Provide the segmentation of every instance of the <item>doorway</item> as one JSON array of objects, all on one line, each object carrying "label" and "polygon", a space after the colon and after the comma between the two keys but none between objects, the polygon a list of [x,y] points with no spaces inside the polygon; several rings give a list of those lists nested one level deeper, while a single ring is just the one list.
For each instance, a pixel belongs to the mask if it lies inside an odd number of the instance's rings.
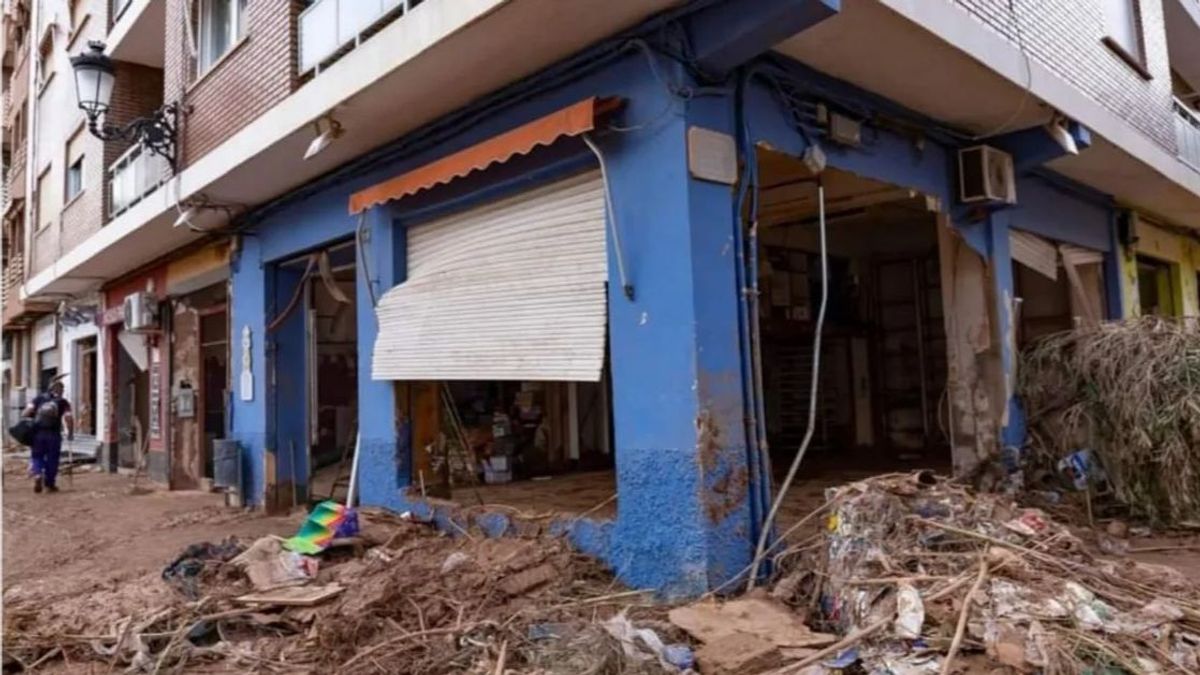
[{"label": "doorway", "polygon": [[309,367],[314,376],[310,378],[309,395],[309,462],[314,499],[345,498],[348,487],[347,478],[354,451],[357,432],[358,392],[358,337],[356,307],[355,266],[352,262],[330,270],[330,277],[318,276],[307,281],[308,309],[307,324]]},{"label": "doorway", "polygon": [[116,414],[118,449],[117,463],[120,467],[129,468],[137,467],[148,448],[149,418],[149,352],[146,336],[121,329],[114,332],[119,343],[117,354],[116,382],[112,386],[116,393]]},{"label": "doorway", "polygon": [[[814,435],[802,462],[801,481],[853,480],[859,474],[915,468],[950,469],[950,444],[944,426],[948,363],[936,202],[914,191],[830,168],[819,176],[825,192],[827,274],[821,275],[818,179],[794,158],[761,149],[758,156],[760,177],[757,248],[759,377],[770,462],[777,479],[792,465],[808,427],[813,371],[817,368]],[[829,289],[819,359],[813,348],[823,283]]]},{"label": "doorway", "polygon": [[207,478],[213,478],[212,448],[214,440],[227,437],[226,428],[226,415],[229,386],[228,381],[228,314],[226,306],[220,306],[200,311],[200,376],[201,390],[199,395],[203,464],[203,475]]},{"label": "doorway", "polygon": [[86,436],[96,436],[96,407],[98,399],[97,357],[98,351],[96,337],[89,337],[75,341],[77,371],[79,375],[77,380],[74,405],[76,413],[76,425],[78,434]]},{"label": "doorway", "polygon": [[276,481],[268,496],[272,508],[280,510],[330,498],[344,498],[347,492],[357,433],[358,399],[358,347],[355,242],[351,239],[298,255],[274,265],[272,299],[275,306],[268,313],[267,337],[271,362],[271,416],[273,420],[273,451],[268,456],[268,475]]}]

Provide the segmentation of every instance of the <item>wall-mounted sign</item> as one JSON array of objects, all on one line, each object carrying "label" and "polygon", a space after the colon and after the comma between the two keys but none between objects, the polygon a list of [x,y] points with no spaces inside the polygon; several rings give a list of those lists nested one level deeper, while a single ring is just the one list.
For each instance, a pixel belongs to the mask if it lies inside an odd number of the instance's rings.
[{"label": "wall-mounted sign", "polygon": [[161,414],[162,410],[162,401],[160,359],[160,349],[157,345],[150,349],[149,390],[149,431],[151,438],[160,438],[162,434]]},{"label": "wall-mounted sign", "polygon": [[254,393],[254,380],[251,367],[251,330],[248,325],[243,327],[242,336],[242,350],[240,384],[240,398],[244,401],[252,401]]}]

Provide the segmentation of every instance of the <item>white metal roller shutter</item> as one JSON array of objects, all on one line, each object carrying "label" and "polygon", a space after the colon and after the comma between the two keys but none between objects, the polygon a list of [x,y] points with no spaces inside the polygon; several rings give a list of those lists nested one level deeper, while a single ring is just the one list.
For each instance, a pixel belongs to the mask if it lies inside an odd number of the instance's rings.
[{"label": "white metal roller shutter", "polygon": [[413,228],[408,233],[408,279],[383,295],[377,306],[379,332],[374,349],[373,378],[381,380],[532,380],[599,381],[605,353],[607,271],[604,193],[599,172],[592,172]]}]

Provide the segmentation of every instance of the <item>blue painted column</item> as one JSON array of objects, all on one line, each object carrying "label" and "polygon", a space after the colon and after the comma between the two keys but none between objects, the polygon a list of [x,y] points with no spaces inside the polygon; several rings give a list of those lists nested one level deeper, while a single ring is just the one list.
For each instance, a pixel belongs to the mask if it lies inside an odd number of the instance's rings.
[{"label": "blue painted column", "polygon": [[[243,453],[243,471],[244,497],[247,505],[262,506],[265,500],[265,455],[267,444],[266,363],[264,310],[268,283],[262,261],[260,239],[250,236],[240,239],[241,246],[231,261],[230,363],[232,388],[231,417],[230,424],[232,437],[238,441]],[[251,388],[249,401],[244,398],[242,389],[243,357],[243,340],[249,328]]]},{"label": "blue painted column", "polygon": [[[267,443],[268,467],[275,466],[275,476],[268,476],[266,497],[269,507],[288,508],[293,503],[303,503],[308,499],[310,430],[312,412],[308,401],[309,387],[314,382],[308,360],[308,337],[306,331],[305,277],[303,268],[273,264],[267,266],[268,298],[266,322],[268,326],[279,317],[279,324],[265,336],[268,361]],[[300,299],[289,315],[280,316],[298,292]]]},{"label": "blue painted column", "polygon": [[636,297],[630,301],[621,292],[616,245],[610,233],[610,339],[618,493],[618,517],[612,533],[609,562],[627,584],[658,588],[667,596],[694,595],[713,588],[744,569],[753,551],[741,377],[733,231],[733,186],[695,181],[688,173],[686,137],[689,122],[731,134],[733,105],[728,99],[695,99],[660,123],[631,134],[603,136],[599,140],[607,161],[622,253]]},{"label": "blue painted column", "polygon": [[989,254],[988,258],[994,289],[996,326],[993,335],[999,340],[1001,363],[1006,390],[1006,408],[1002,416],[1000,438],[1004,448],[1012,447],[1019,448],[1024,444],[1026,429],[1024,414],[1016,393],[1016,368],[1018,359],[1016,337],[1016,312],[1014,279],[1010,245],[1010,235],[1011,211],[997,211],[988,218]]},{"label": "blue painted column", "polygon": [[358,479],[360,503],[388,507],[399,510],[403,507],[400,490],[410,484],[410,458],[405,446],[398,443],[399,433],[396,423],[395,382],[373,380],[371,376],[374,346],[378,331],[375,309],[371,302],[405,278],[405,231],[394,220],[388,207],[377,207],[367,212],[362,245],[357,257],[356,296],[358,343],[358,424],[361,441]]}]

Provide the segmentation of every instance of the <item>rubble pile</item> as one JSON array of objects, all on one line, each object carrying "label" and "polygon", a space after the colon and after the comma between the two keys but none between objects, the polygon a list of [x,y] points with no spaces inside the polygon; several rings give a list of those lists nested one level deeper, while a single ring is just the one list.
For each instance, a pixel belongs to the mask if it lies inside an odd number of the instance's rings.
[{"label": "rubble pile", "polygon": [[1061,332],[1040,339],[1022,354],[1018,386],[1028,417],[1033,467],[1052,472],[1060,462],[1081,450],[1090,449],[1096,452],[1116,498],[1139,516],[1162,522],[1200,521],[1200,332],[1194,322],[1174,321],[1152,316]]},{"label": "rubble pile", "polygon": [[817,547],[788,549],[782,555],[771,595],[794,606],[815,628],[844,636],[834,644],[791,662],[779,672],[803,672],[806,667],[848,667],[856,662],[868,673],[946,673],[974,658],[1016,672],[1063,673],[1108,672],[1153,673],[1200,672],[1200,586],[1173,569],[1126,560],[1114,561],[1094,557],[1070,530],[1036,509],[1022,508],[1003,495],[977,493],[924,473],[881,476],[830,490],[828,529]]},{"label": "rubble pile", "polygon": [[[318,556],[304,556],[282,549],[283,538],[267,537],[254,542],[228,541],[190,547],[155,580],[147,579],[103,591],[104,608],[89,609],[89,598],[80,598],[77,606],[44,607],[35,598],[6,597],[4,653],[26,669],[53,659],[121,666],[132,672],[175,672],[208,666],[245,671],[300,673],[338,672],[477,673],[507,672],[570,673],[662,672],[666,658],[690,659],[690,649],[664,641],[673,634],[668,624],[658,634],[633,624],[664,617],[666,610],[649,606],[647,594],[622,589],[593,562],[574,553],[565,541],[547,536],[490,539],[475,531],[449,538],[431,526],[379,511],[359,510],[360,536],[333,544]],[[645,639],[658,640],[658,649],[647,648]]]}]

